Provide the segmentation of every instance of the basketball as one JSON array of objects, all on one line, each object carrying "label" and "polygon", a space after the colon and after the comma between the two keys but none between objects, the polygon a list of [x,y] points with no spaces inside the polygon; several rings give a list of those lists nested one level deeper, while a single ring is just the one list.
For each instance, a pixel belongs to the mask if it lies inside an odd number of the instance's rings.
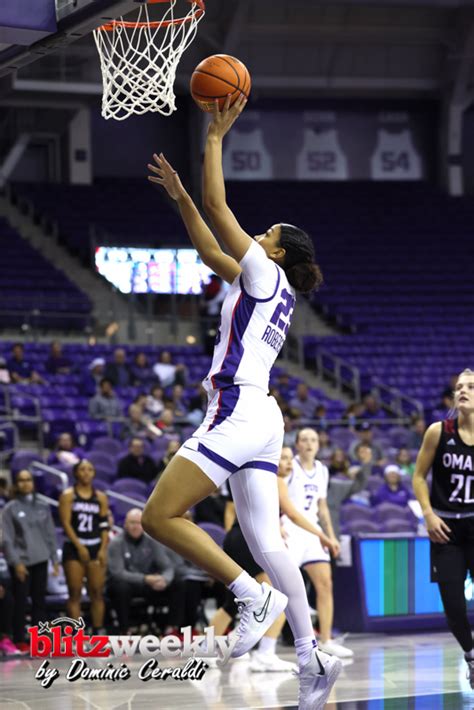
[{"label": "basketball", "polygon": [[219,99],[219,110],[223,108],[227,95],[231,93],[231,106],[242,92],[247,98],[250,92],[251,84],[250,74],[243,63],[231,55],[219,54],[206,58],[197,66],[192,75],[190,83],[191,94],[194,100],[203,111],[212,112],[215,98]]}]

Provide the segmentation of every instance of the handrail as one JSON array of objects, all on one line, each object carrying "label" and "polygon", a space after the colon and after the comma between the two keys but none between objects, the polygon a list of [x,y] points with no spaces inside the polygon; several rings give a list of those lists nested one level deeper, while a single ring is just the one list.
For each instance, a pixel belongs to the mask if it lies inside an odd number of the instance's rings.
[{"label": "handrail", "polygon": [[44,463],[39,461],[32,461],[31,466],[39,469],[47,473],[54,475],[59,478],[61,482],[61,486],[63,491],[69,486],[69,481],[68,477],[66,473]]},{"label": "handrail", "polygon": [[110,489],[106,489],[106,493],[108,497],[117,499],[123,502],[130,503],[133,505],[142,509],[145,507],[145,503],[137,500],[125,495],[116,492]]},{"label": "handrail", "polygon": [[59,507],[59,502],[56,500],[52,498],[41,493],[36,493],[38,499],[55,507]]},{"label": "handrail", "polygon": [[[334,380],[336,385],[342,393],[345,387],[351,389],[353,393],[353,397],[359,401],[361,398],[361,379],[360,370],[351,363],[344,359],[331,353],[323,348],[318,348],[315,358],[317,372],[322,375],[327,374],[331,376]],[[324,358],[327,358],[334,363],[334,369],[330,370],[324,366]],[[352,380],[343,379],[341,371],[344,367],[352,376]]]},{"label": "handrail", "polygon": [[424,412],[423,404],[418,400],[407,395],[406,395],[396,388],[386,385],[377,378],[373,378],[375,386],[374,388],[379,396],[379,400],[381,400],[383,392],[388,393],[391,399],[390,408],[395,411],[401,416],[403,416],[403,404],[404,402],[411,406],[419,415],[423,416]]},{"label": "handrail", "polygon": [[[9,429],[13,429],[13,448],[6,451],[9,452],[18,448],[19,436],[18,427],[11,421],[2,421],[0,417],[0,430]],[[4,449],[0,454],[5,454],[6,452]]]}]

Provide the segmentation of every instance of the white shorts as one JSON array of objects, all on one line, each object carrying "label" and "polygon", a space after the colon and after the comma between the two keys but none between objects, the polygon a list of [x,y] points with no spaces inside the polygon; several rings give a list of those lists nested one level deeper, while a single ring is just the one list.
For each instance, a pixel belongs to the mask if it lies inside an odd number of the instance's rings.
[{"label": "white shorts", "polygon": [[194,462],[219,487],[233,473],[241,469],[250,468],[266,470],[277,473],[283,440],[284,427],[282,414],[275,399],[256,387],[246,386],[233,386],[217,391],[210,399],[205,419],[192,437],[185,441],[176,454]]},{"label": "white shorts", "polygon": [[313,563],[330,562],[330,554],[322,545],[319,537],[302,529],[287,536],[285,542],[293,560],[300,568]]}]

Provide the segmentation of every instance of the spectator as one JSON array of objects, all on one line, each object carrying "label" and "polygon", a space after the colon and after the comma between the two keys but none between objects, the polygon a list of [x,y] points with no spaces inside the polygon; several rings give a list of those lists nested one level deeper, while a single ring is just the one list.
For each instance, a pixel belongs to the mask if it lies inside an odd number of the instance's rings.
[{"label": "spectator", "polygon": [[400,469],[403,474],[412,477],[414,473],[415,468],[415,464],[412,460],[412,458],[408,448],[404,447],[399,449],[396,458],[396,462]]},{"label": "spectator", "polygon": [[318,431],[320,445],[317,458],[326,463],[331,458],[334,448],[331,444],[329,433],[324,430]]},{"label": "spectator", "polygon": [[365,471],[367,471],[367,476],[374,475],[374,456],[372,447],[362,442],[356,445],[355,452],[355,456],[354,460],[357,465],[364,468]]},{"label": "spectator", "polygon": [[186,420],[189,410],[189,404],[185,398],[184,394],[184,390],[182,385],[174,385],[172,390],[172,394],[171,398],[168,403],[173,412],[174,420],[177,421],[182,420]]},{"label": "spectator", "polygon": [[316,406],[313,416],[313,419],[317,425],[320,430],[324,430],[328,427],[327,410],[326,405],[320,404]]},{"label": "spectator", "polygon": [[274,397],[283,415],[287,414],[289,410],[289,404],[285,401],[277,387],[271,386],[269,389],[269,395]]},{"label": "spectator", "polygon": [[81,388],[84,396],[92,397],[99,391],[100,383],[104,376],[105,364],[105,359],[100,357],[94,359],[89,365],[86,373],[84,374]]},{"label": "spectator", "polygon": [[356,449],[359,443],[364,443],[370,446],[373,454],[374,462],[380,465],[383,465],[384,459],[384,452],[380,446],[373,441],[373,431],[369,422],[362,422],[356,426],[357,439],[351,443],[348,452],[350,459],[355,460],[356,456]]},{"label": "spectator", "polygon": [[295,396],[290,400],[289,405],[290,407],[299,411],[303,420],[311,420],[314,414],[315,409],[318,404],[317,400],[309,394],[308,386],[304,383],[300,382],[297,387]]},{"label": "spectator", "polygon": [[409,492],[401,483],[401,478],[402,474],[400,468],[395,464],[390,464],[385,467],[384,472],[385,481],[371,497],[371,501],[372,505],[377,505],[381,503],[389,503],[401,506],[406,507],[410,498]]},{"label": "spectator", "polygon": [[165,388],[177,384],[185,385],[186,374],[184,365],[181,364],[177,365],[173,364],[171,354],[169,351],[163,351],[160,355],[159,362],[154,365],[153,370],[161,385]]},{"label": "spectator", "polygon": [[99,391],[89,402],[89,413],[92,418],[99,419],[114,419],[122,417],[122,405],[114,393],[112,382],[108,379],[104,377],[100,382]]},{"label": "spectator", "polygon": [[289,401],[289,390],[291,385],[290,378],[288,374],[283,372],[278,375],[276,380],[277,386],[281,394],[285,401]]},{"label": "spectator", "polygon": [[407,448],[412,449],[420,449],[426,429],[426,422],[422,416],[418,416],[414,418],[407,441]]},{"label": "spectator", "polygon": [[382,409],[378,400],[371,394],[369,394],[364,397],[363,402],[364,409],[360,415],[362,419],[383,419],[387,417],[386,412]]},{"label": "spectator", "polygon": [[46,619],[45,597],[47,584],[48,559],[53,560],[55,576],[59,573],[56,533],[49,506],[39,501],[35,493],[33,477],[29,470],[23,469],[17,473],[14,489],[14,498],[5,506],[2,515],[4,553],[9,566],[14,603],[13,622],[13,642],[20,645],[20,650],[26,650],[30,647],[25,645],[25,624],[27,601],[29,595],[32,604],[31,617],[32,626]]},{"label": "spectator", "polygon": [[164,393],[163,388],[159,385],[154,385],[151,390],[150,395],[146,398],[145,407],[145,412],[155,419],[160,416],[165,406],[163,397]]},{"label": "spectator", "polygon": [[370,474],[370,467],[364,466],[350,466],[346,472],[335,475],[330,478],[327,497],[327,501],[336,538],[340,537],[340,512],[342,503],[353,495],[363,490],[367,484]]},{"label": "spectator", "polygon": [[150,418],[144,412],[139,404],[134,403],[129,406],[128,413],[129,417],[122,430],[122,437],[125,438],[136,437],[147,438],[153,440],[163,434],[158,427],[154,426]]},{"label": "spectator", "polygon": [[47,372],[53,375],[60,374],[69,374],[72,369],[72,364],[71,360],[62,354],[62,344],[58,341],[52,341],[50,348],[50,354],[45,366]]},{"label": "spectator", "polygon": [[139,351],[136,355],[130,369],[131,384],[144,388],[148,388],[156,381],[156,377],[145,353]]},{"label": "spectator", "polygon": [[160,418],[155,422],[156,427],[164,434],[173,434],[177,433],[174,424],[174,418],[173,411],[170,407],[166,406],[161,414]]},{"label": "spectator", "polygon": [[58,436],[54,451],[48,457],[47,463],[51,465],[57,464],[74,465],[81,459],[85,457],[85,454],[82,448],[76,446],[71,433],[63,432]]},{"label": "spectator", "polygon": [[131,441],[129,447],[129,453],[119,461],[117,474],[117,478],[134,478],[149,483],[155,479],[158,473],[158,469],[152,458],[144,453],[144,443],[142,439],[135,437]]},{"label": "spectator", "polygon": [[157,466],[158,476],[164,471],[166,467],[170,462],[181,446],[181,445],[178,439],[173,439],[168,442],[168,445],[165,454],[162,460],[158,462]]},{"label": "spectator", "polygon": [[0,384],[10,384],[11,382],[11,378],[9,370],[5,358],[1,357],[0,358]]},{"label": "spectator", "polygon": [[355,431],[356,427],[358,424],[365,406],[361,403],[354,403],[349,405],[345,411],[342,416],[343,420],[347,421],[350,429]]},{"label": "spectator", "polygon": [[15,343],[12,348],[12,356],[8,362],[8,368],[11,380],[14,383],[27,383],[44,384],[44,381],[40,375],[34,370],[32,366],[24,357],[24,349],[22,343]]},{"label": "spectator", "polygon": [[126,362],[126,351],[122,348],[117,348],[114,352],[112,362],[107,364],[105,371],[105,378],[109,379],[114,387],[128,387],[131,383],[131,375],[130,370]]},{"label": "spectator", "polygon": [[295,444],[298,433],[298,431],[301,426],[301,422],[300,418],[299,413],[294,410],[290,410],[287,414],[283,416],[284,424],[284,433],[283,446],[292,448]]},{"label": "spectator", "polygon": [[170,607],[170,619],[178,619],[180,612],[179,606],[181,600],[172,584],[174,577],[174,567],[165,547],[144,533],[141,523],[142,511],[136,508],[128,511],[125,520],[124,530],[110,542],[108,555],[107,586],[110,597],[118,615],[119,629],[120,634],[126,634],[129,629],[130,607],[133,598],[145,598],[147,605],[161,603],[166,600]]},{"label": "spectator", "polygon": [[348,457],[342,448],[336,447],[333,452],[330,459],[328,468],[330,476],[334,475],[339,474],[347,475],[350,465],[350,461]]}]

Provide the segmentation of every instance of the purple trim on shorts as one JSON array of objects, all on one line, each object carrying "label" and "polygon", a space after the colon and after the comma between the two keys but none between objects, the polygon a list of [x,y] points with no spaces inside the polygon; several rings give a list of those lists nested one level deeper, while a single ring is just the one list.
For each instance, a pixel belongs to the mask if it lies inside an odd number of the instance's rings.
[{"label": "purple trim on shorts", "polygon": [[275,297],[280,284],[280,272],[277,264],[275,264],[277,271],[277,280],[274,292],[270,297],[264,298],[258,298],[253,296],[247,292],[244,286],[243,279],[243,274],[241,274],[239,281],[241,289],[244,295],[249,299],[253,301],[262,303],[264,302],[268,302]]},{"label": "purple trim on shorts", "polygon": [[251,468],[265,470],[269,471],[276,474],[278,470],[278,466],[269,462],[261,461],[250,461],[241,466],[239,470],[247,468]]},{"label": "purple trim on shorts", "polygon": [[324,559],[320,559],[318,560],[314,560],[306,561],[299,566],[302,567],[303,567],[310,564],[316,564],[323,563],[330,564],[330,559],[328,560]]},{"label": "purple trim on shorts", "polygon": [[237,466],[218,454],[212,451],[202,443],[199,443],[197,451],[205,456],[214,463],[220,466],[231,473],[233,473],[238,470],[238,466]]}]

